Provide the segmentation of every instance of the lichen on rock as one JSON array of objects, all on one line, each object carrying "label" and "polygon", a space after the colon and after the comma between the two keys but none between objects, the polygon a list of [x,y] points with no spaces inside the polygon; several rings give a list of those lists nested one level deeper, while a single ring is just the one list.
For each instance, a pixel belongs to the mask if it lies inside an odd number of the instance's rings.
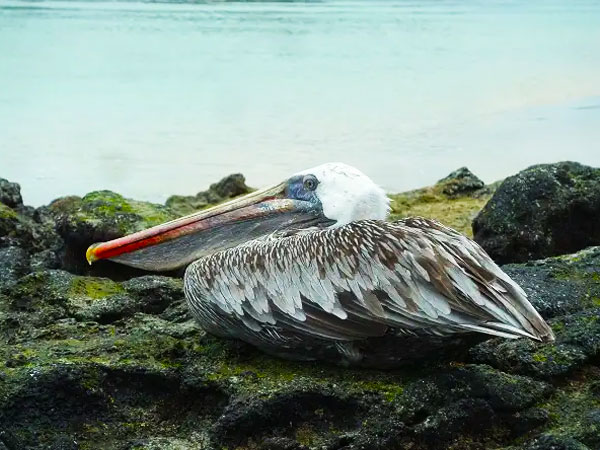
[{"label": "lichen on rock", "polygon": [[[598,331],[592,319],[586,328],[569,328],[568,321],[593,318],[594,307],[587,295],[596,293],[596,280],[587,275],[595,263],[595,252],[587,252],[567,263],[561,257],[537,263],[541,273],[565,272],[564,263],[581,284],[573,285],[573,305],[553,312],[552,324],[564,324],[564,334],[557,327],[558,343],[542,345],[524,341],[491,340],[472,349],[472,359],[433,362],[392,371],[345,369],[320,364],[277,360],[241,343],[209,337],[195,323],[186,309],[179,280],[156,276],[137,277],[125,282],[74,275],[64,271],[47,271],[26,276],[2,293],[0,314],[5,345],[0,350],[0,423],[5,431],[0,437],[9,448],[58,448],[67,441],[78,443],[71,448],[102,448],[99,443],[114,448],[158,448],[162,445],[189,448],[275,448],[279,445],[312,448],[378,448],[459,449],[494,448],[567,439],[594,448],[596,435],[586,432],[594,423],[600,389],[586,380],[595,380]],[[504,361],[501,345],[509,345],[516,361],[538,354],[552,354],[564,345],[579,346],[586,357],[571,361],[568,371],[543,371],[544,361],[533,361],[534,367]],[[521,281],[527,290],[551,282],[552,278],[532,276]],[[525,266],[513,265],[511,271],[530,275]],[[42,416],[39,408],[53,412]],[[578,413],[583,419],[570,420]]]},{"label": "lichen on rock", "polygon": [[497,184],[487,186],[467,169],[463,167],[453,172],[432,186],[402,193],[389,195],[391,202],[391,208],[390,221],[406,217],[419,216],[438,220],[468,236],[472,236],[471,223],[473,219],[491,197]]},{"label": "lichen on rock", "polygon": [[573,162],[562,162],[554,164],[544,164],[532,166],[504,180],[491,199],[473,221],[474,238],[490,255],[494,260],[502,263],[520,262],[574,252],[589,246],[600,244],[600,226],[597,219],[600,215],[600,170]]},{"label": "lichen on rock", "polygon": [[[62,267],[78,273],[89,273],[89,268],[85,256],[85,249],[94,242],[110,240],[177,218],[176,214],[163,205],[129,199],[111,191],[93,191],[81,198],[72,196],[59,199],[52,202],[47,206],[39,209],[36,214],[44,221],[54,223],[55,229],[64,241]],[[111,264],[100,264],[96,273],[103,274],[102,270]]]},{"label": "lichen on rock", "polygon": [[[404,368],[387,371],[343,368],[312,362],[294,362],[272,358],[243,343],[216,338],[206,334],[193,319],[184,300],[181,278],[129,272],[92,273],[74,264],[69,267],[66,254],[90,243],[146,227],[178,215],[169,207],[130,200],[103,190],[82,197],[66,197],[33,212],[0,203],[9,231],[0,242],[0,449],[348,449],[477,450],[490,449],[599,449],[600,405],[600,248],[592,248],[573,254],[503,267],[523,287],[540,313],[548,319],[558,338],[554,344],[540,344],[527,340],[489,339],[455,355],[425,360]],[[494,188],[444,191],[446,182],[432,187],[392,196],[395,215],[427,213],[448,224],[466,228],[472,215],[484,204]]]},{"label": "lichen on rock", "polygon": [[35,270],[39,268],[50,268],[55,264],[56,254],[62,245],[62,241],[54,229],[54,224],[50,225],[37,220],[34,209],[23,205],[19,185],[0,178],[0,288],[4,284],[10,283],[31,270]]}]

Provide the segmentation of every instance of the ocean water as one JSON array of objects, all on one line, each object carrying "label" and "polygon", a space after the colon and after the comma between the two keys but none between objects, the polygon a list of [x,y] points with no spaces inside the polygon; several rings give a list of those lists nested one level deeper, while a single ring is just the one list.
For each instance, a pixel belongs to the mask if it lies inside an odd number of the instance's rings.
[{"label": "ocean water", "polygon": [[230,172],[243,172],[251,185],[259,187],[280,180],[297,171],[326,161],[341,161],[357,166],[390,191],[400,191],[432,183],[464,164],[489,183],[532,164],[569,159],[600,166],[600,2],[593,0],[498,1],[484,0],[332,0],[300,2],[181,2],[0,0],[0,176],[21,182],[26,204],[41,205],[59,196],[107,188],[141,200],[164,201],[169,194],[193,194]]}]

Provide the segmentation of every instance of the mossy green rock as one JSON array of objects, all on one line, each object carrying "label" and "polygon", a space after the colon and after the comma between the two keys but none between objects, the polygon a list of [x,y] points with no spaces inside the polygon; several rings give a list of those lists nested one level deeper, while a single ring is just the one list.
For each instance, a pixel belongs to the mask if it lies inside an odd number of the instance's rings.
[{"label": "mossy green rock", "polygon": [[471,222],[491,197],[496,185],[487,186],[465,167],[458,169],[439,181],[435,185],[407,192],[389,195],[391,202],[391,211],[390,220],[396,220],[406,217],[419,216],[438,220],[468,236],[472,236]]},{"label": "mossy green rock", "polygon": [[37,217],[32,207],[23,206],[19,185],[0,178],[0,287],[4,284],[14,281],[15,277],[19,276],[26,272],[30,267],[45,268],[56,267],[56,252],[62,247],[62,241],[54,229],[54,224],[44,223]]},{"label": "mossy green rock", "polygon": [[245,184],[243,175],[233,174],[210,186],[208,190],[189,197],[179,196],[170,197],[166,205],[128,199],[117,193],[106,190],[91,192],[82,197],[71,196],[58,199],[36,211],[36,215],[42,222],[53,225],[65,244],[60,253],[61,267],[76,273],[128,277],[142,273],[101,260],[90,269],[85,259],[85,251],[92,243],[110,240],[163,223],[250,191]]},{"label": "mossy green rock", "polygon": [[[160,224],[178,217],[175,213],[163,205],[129,199],[111,191],[104,190],[89,193],[82,197],[65,197],[54,201],[47,206],[37,210],[37,214],[46,222],[53,223],[58,233],[63,239],[65,244],[62,253],[62,267],[75,272],[82,273],[90,272],[85,256],[86,248],[93,243],[113,239]],[[92,273],[104,274],[104,269],[112,267],[109,263],[101,262]],[[123,272],[132,273],[123,268]],[[113,272],[119,271],[113,267]]]},{"label": "mossy green rock", "polygon": [[35,252],[42,251],[49,248],[56,248],[58,244],[59,238],[52,228],[35,220],[35,217],[17,210],[10,208],[0,202],[0,246],[16,245],[25,249],[29,252]]},{"label": "mossy green rock", "polygon": [[[197,325],[186,306],[181,278],[142,274],[116,265],[90,271],[84,259],[86,245],[146,228],[202,206],[198,199],[169,202],[171,207],[130,200],[109,191],[98,191],[81,197],[65,197],[36,210],[0,202],[0,278],[0,449],[327,449],[455,449],[599,449],[600,391],[600,249],[593,248],[571,255],[504,267],[523,287],[540,313],[549,320],[558,338],[555,344],[539,344],[526,340],[491,339],[464,350],[394,371],[362,370],[274,359],[243,343],[210,337]],[[494,191],[463,169],[432,187],[392,196],[394,217],[423,214],[465,231],[472,218]],[[220,196],[205,198],[208,203],[240,194],[224,185],[210,188]]]},{"label": "mossy green rock", "polygon": [[151,275],[123,281],[77,275],[61,270],[46,270],[23,276],[0,292],[0,441],[9,449],[71,448],[76,449],[232,449],[236,448],[291,449],[381,449],[390,448],[433,449],[541,449],[558,442],[578,448],[598,448],[598,412],[600,408],[600,328],[598,324],[600,289],[600,249],[591,249],[578,254],[505,268],[530,292],[538,293],[531,299],[550,321],[558,337],[555,344],[537,344],[527,340],[490,339],[453,358],[428,359],[417,365],[394,371],[348,369],[315,363],[291,362],[272,358],[240,342],[218,339],[205,334],[193,320],[184,301],[181,279]]},{"label": "mossy green rock", "polygon": [[112,239],[150,227],[176,218],[175,214],[163,205],[129,199],[111,191],[104,190],[88,193],[83,198],[73,197],[68,197],[54,201],[48,207],[48,211],[54,216],[63,237],[72,239],[84,237],[97,240]]},{"label": "mossy green rock", "polygon": [[545,257],[569,253],[600,243],[600,169],[589,167],[573,162],[563,162],[554,164],[545,164],[533,166],[505,179],[473,222],[474,239],[487,251],[494,260],[501,263],[522,262]]},{"label": "mossy green rock", "polygon": [[573,255],[551,258],[522,265],[515,264],[504,266],[504,270],[523,286],[528,293],[532,303],[541,314],[548,319],[556,335],[556,342],[552,344],[537,345],[527,340],[506,341],[502,340],[489,340],[472,349],[472,354],[477,361],[488,363],[505,370],[510,370],[543,378],[565,375],[600,355],[600,247],[594,247]]}]

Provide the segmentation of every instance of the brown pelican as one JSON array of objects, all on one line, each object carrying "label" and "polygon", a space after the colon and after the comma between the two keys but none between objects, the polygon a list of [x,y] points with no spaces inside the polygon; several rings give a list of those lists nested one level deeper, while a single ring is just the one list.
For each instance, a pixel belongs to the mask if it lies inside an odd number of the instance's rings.
[{"label": "brown pelican", "polygon": [[187,266],[184,278],[185,294],[189,307],[204,329],[215,335],[241,339],[269,353],[296,359],[324,359],[340,363],[376,366],[387,366],[413,358],[468,335],[478,334],[549,341],[554,339],[551,329],[529,302],[524,291],[499,268],[477,243],[436,221],[422,218],[409,218],[393,222],[385,222],[390,203],[382,189],[357,169],[338,163],[329,163],[297,174],[280,184],[158,226],[111,241],[92,245],[86,253],[89,262],[104,258],[138,268],[161,271]]}]

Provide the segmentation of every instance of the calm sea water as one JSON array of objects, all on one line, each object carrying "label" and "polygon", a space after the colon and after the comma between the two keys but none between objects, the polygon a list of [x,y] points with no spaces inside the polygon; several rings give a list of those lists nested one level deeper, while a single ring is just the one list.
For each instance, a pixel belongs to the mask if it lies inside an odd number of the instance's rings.
[{"label": "calm sea water", "polygon": [[40,205],[60,196],[106,187],[136,198],[161,201],[172,193],[192,194],[228,173],[242,171],[254,187],[277,181],[298,170],[335,159],[358,166],[391,192],[429,184],[465,164],[486,181],[496,180],[533,163],[570,159],[600,166],[600,2],[593,0],[496,1],[358,0],[354,1],[209,3],[188,2],[28,1],[0,0],[0,176],[21,182],[26,203]]}]

